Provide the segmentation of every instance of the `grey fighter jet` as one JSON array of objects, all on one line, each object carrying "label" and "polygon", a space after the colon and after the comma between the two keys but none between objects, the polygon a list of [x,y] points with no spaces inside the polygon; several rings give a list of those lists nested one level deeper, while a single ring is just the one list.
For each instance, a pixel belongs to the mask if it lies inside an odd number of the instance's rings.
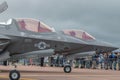
[{"label": "grey fighter jet", "polygon": [[[46,53],[46,55],[44,54],[40,56],[43,56],[57,54],[69,55],[82,52],[92,51],[96,49],[102,50],[105,51],[111,51],[117,48],[104,42],[99,42],[93,37],[87,33],[79,30],[77,32],[74,30],[70,30],[67,32],[66,30],[62,32],[57,32],[52,28],[48,26],[42,22],[38,21],[39,20],[29,19],[11,19],[4,23],[0,23],[0,44],[1,42],[0,52],[5,54],[5,52],[9,53],[11,55],[9,56],[16,55],[25,55],[34,53]],[[75,34],[75,36],[72,35]],[[47,53],[48,52],[50,53]]]},{"label": "grey fighter jet", "polygon": [[[79,30],[78,31],[74,30],[65,30],[60,32],[56,32],[55,29],[48,26],[42,22],[32,19],[11,19],[6,22],[1,22],[0,25],[0,60],[5,60],[14,56],[14,57],[18,58],[22,56],[23,57],[30,55],[49,56],[53,55],[54,54],[61,54],[66,56],[75,55],[73,54],[84,52],[97,50],[110,51],[117,49],[116,47],[112,46],[102,42],[99,42],[93,37],[87,33]],[[15,70],[11,70],[9,75],[10,79],[11,80],[19,80],[20,76],[20,75],[19,71]],[[6,2],[4,2],[4,3],[0,5],[0,13],[4,12],[8,7]],[[64,72],[69,73],[71,72],[71,67],[69,64],[65,64],[67,65],[64,65]]]},{"label": "grey fighter jet", "polygon": [[[83,32],[79,30],[77,32],[74,30],[67,30],[59,32],[56,32],[55,29],[48,26],[42,22],[39,21],[34,19],[24,19],[20,18],[22,19],[11,19],[6,22],[4,22],[0,23],[0,53],[1,59],[5,59],[9,58],[14,55],[17,57],[23,56],[24,57],[28,55],[37,55],[46,56],[50,56],[54,54],[60,54],[65,55],[65,56],[83,52],[92,51],[96,49],[100,49],[104,51],[111,51],[116,49],[117,48],[110,45],[104,43],[104,44],[98,42],[92,36],[85,32]],[[19,72],[15,70],[13,70],[10,72],[10,76],[11,80],[15,80],[19,78],[20,76]],[[64,66],[64,72],[68,73],[71,72],[71,68],[68,64]]]}]

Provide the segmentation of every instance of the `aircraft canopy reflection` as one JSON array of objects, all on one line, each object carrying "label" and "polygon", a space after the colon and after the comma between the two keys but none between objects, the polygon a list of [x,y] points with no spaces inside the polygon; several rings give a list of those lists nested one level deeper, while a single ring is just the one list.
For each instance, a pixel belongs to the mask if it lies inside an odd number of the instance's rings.
[{"label": "aircraft canopy reflection", "polygon": [[16,19],[21,30],[26,30],[36,32],[41,32],[39,33],[44,32],[55,32],[55,30],[42,22],[38,21],[40,20],[30,19]]}]

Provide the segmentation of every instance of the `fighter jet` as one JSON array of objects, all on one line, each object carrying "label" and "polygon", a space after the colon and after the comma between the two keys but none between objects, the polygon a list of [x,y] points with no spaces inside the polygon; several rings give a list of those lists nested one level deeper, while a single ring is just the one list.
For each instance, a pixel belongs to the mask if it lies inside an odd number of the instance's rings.
[{"label": "fighter jet", "polygon": [[[30,55],[49,56],[56,54],[59,54],[67,56],[76,54],[77,53],[85,52],[89,51],[93,51],[97,49],[105,51],[111,51],[116,49],[116,47],[106,44],[101,44],[102,42],[100,43],[96,40],[92,36],[85,32],[78,31],[78,34],[75,30],[71,30],[56,32],[55,29],[50,27],[42,22],[38,20],[27,18],[20,18],[18,19],[10,19],[6,22],[1,22],[0,25],[0,60],[5,60],[9,58],[14,57],[18,58],[22,56],[23,57]],[[19,80],[20,76],[20,75],[19,71],[15,70],[11,70],[9,75],[10,79],[11,80]],[[7,7],[8,7],[6,2],[4,2],[4,3],[0,5],[0,13],[1,13],[7,9]],[[67,65],[64,65],[64,72],[69,73],[71,72],[71,67],[69,64],[65,64]]]},{"label": "fighter jet", "polygon": [[[96,48],[108,51],[111,51],[116,49],[117,48],[106,44],[98,44],[96,40],[92,36],[87,33],[81,32],[79,30],[77,34],[74,30],[57,32],[56,33],[55,29],[48,26],[42,22],[38,20],[27,18],[20,18],[18,19],[10,19],[6,22],[4,22],[0,23],[0,51],[2,59],[7,58],[5,59],[9,58],[14,55],[19,58],[21,56],[26,57],[24,56],[31,55],[49,56],[56,54],[68,55],[72,55],[78,53],[84,52],[91,51],[95,50]],[[10,73],[10,78],[11,80],[15,80],[19,78],[20,77],[20,73],[18,71],[14,70],[13,69]],[[64,72],[68,73],[71,72],[71,66],[67,64],[64,67]],[[78,38],[81,37],[82,35],[82,38]],[[95,43],[92,42],[94,41]],[[5,56],[7,55],[8,57]]]}]

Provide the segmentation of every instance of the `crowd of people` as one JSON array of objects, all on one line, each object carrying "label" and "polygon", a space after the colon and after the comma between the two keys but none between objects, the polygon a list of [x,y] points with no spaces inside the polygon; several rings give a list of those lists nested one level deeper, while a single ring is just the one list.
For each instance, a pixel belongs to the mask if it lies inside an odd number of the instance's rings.
[{"label": "crowd of people", "polygon": [[[87,57],[89,56],[79,58],[75,58],[71,60],[68,61],[70,62],[67,61],[66,57],[62,55],[58,55],[49,57],[43,57],[36,59],[36,57],[34,61],[34,59],[23,59],[19,61],[24,63],[22,64],[24,65],[39,65],[44,67],[44,65],[45,67],[47,63],[48,66],[55,67],[53,66],[58,67],[62,67],[67,63],[68,63],[73,67],[76,68],[81,68],[96,69],[104,69],[108,70],[106,69],[116,70],[120,70],[120,55],[119,53],[115,53],[111,52],[113,53],[98,53],[92,56]],[[4,65],[6,65],[5,63],[7,63],[8,62],[4,62],[4,63]]]},{"label": "crowd of people", "polygon": [[[108,70],[106,69],[116,70],[120,70],[120,57],[119,53],[108,53],[110,54],[104,53],[98,53],[100,54],[96,54],[90,57],[78,58],[73,59],[75,60],[69,60],[69,61],[68,63],[73,67],[78,68],[82,68],[97,69],[104,69]],[[56,55],[58,56],[43,58],[42,57],[40,62],[42,63],[39,65],[44,66],[46,65],[44,64],[47,64],[52,67],[54,66],[57,67],[62,67],[66,64],[67,60],[64,56],[60,56]]]},{"label": "crowd of people", "polygon": [[76,59],[76,60],[75,64],[76,62],[75,67],[78,68],[76,67],[85,68],[100,69],[107,69],[116,70],[120,70],[120,58],[119,53],[104,54],[100,53],[100,54],[93,55],[92,58],[88,59],[86,56],[86,58]]},{"label": "crowd of people", "polygon": [[[73,67],[78,68],[82,68],[97,69],[104,69],[108,70],[106,69],[116,70],[120,70],[120,57],[119,53],[113,53],[113,52],[108,54],[106,53],[102,53],[96,54],[90,57],[78,58],[73,59],[75,60],[69,60],[69,64]],[[60,67],[65,66],[63,65],[67,63],[65,62],[67,62],[65,57],[61,56],[63,57],[59,56],[54,56],[56,57],[51,57],[47,59],[47,60],[49,64],[49,66],[54,67],[52,66]],[[44,62],[46,62],[45,60]]]}]

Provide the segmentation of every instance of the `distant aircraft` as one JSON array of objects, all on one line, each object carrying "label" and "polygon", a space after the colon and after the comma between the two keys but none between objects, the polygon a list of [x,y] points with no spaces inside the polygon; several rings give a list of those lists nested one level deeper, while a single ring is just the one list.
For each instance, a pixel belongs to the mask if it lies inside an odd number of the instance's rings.
[{"label": "distant aircraft", "polygon": [[[95,51],[97,48],[97,50],[110,51],[117,49],[116,47],[112,46],[102,42],[99,42],[93,37],[87,33],[83,31],[78,30],[65,30],[60,32],[56,32],[55,29],[48,26],[42,22],[38,20],[32,19],[20,18],[22,19],[11,19],[6,22],[1,22],[0,25],[0,60],[5,60],[14,56],[20,58],[21,56],[24,57],[30,55],[49,56],[56,54],[59,54],[67,56],[76,54],[77,53],[85,52],[90,51]],[[19,71],[15,70],[11,70],[9,75],[10,79],[11,80],[19,80],[20,76],[20,75]],[[64,72],[69,73],[72,71],[71,67],[69,64],[65,64],[64,67]],[[7,5],[6,2],[1,5],[3,5],[0,9],[0,13],[1,13],[7,9]]]}]

